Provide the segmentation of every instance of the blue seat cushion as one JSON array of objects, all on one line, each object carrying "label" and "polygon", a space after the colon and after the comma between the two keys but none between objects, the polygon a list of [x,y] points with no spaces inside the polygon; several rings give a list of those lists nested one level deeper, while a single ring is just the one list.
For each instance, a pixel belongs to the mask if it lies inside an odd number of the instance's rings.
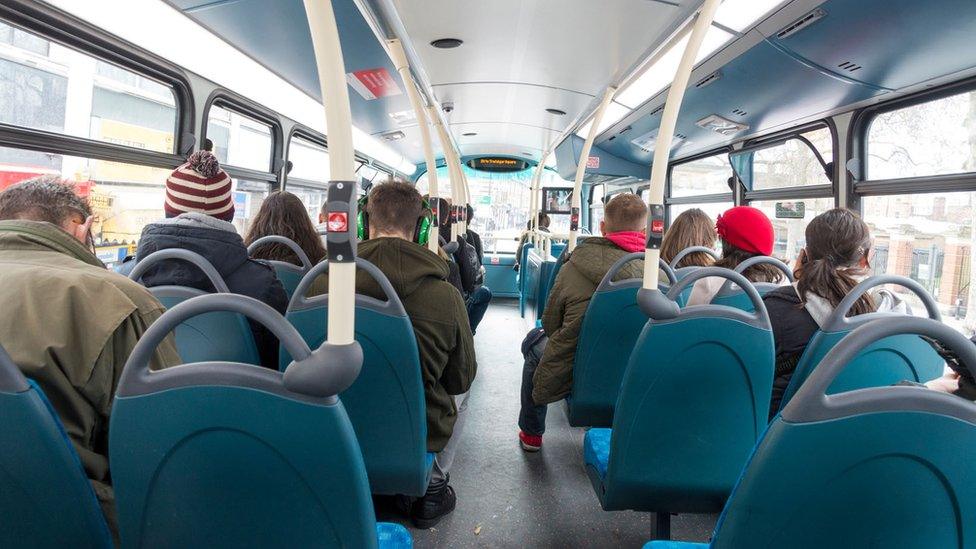
[{"label": "blue seat cushion", "polygon": [[650,541],[643,546],[643,549],[704,549],[709,547],[709,544],[705,543],[674,541],[661,540],[659,541]]},{"label": "blue seat cushion", "polygon": [[433,465],[433,464],[436,454],[432,452],[428,452],[426,455],[426,467],[428,471],[430,471]]},{"label": "blue seat cushion", "polygon": [[404,526],[394,523],[376,523],[378,546],[382,549],[412,549],[412,538],[408,531]]},{"label": "blue seat cushion", "polygon": [[610,445],[612,429],[608,428],[593,428],[586,433],[584,441],[584,463],[595,468],[601,479],[605,479],[610,455]]}]

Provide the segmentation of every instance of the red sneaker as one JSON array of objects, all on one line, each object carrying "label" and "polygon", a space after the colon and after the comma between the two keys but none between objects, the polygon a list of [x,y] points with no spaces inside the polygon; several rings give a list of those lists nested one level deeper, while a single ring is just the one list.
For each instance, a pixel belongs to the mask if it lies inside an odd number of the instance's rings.
[{"label": "red sneaker", "polygon": [[538,452],[542,446],[542,436],[530,435],[520,430],[519,435],[519,440],[522,449],[527,452]]}]

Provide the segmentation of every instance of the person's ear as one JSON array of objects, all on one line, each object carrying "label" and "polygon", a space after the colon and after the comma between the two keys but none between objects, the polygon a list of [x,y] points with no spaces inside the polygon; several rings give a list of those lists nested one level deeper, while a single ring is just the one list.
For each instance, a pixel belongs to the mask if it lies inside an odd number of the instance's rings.
[{"label": "person's ear", "polygon": [[318,215],[318,223],[320,224],[324,224],[326,221],[326,217],[324,214],[320,213]]},{"label": "person's ear", "polygon": [[605,236],[606,234],[606,226],[605,221],[601,220],[600,225],[600,230],[602,235]]},{"label": "person's ear", "polygon": [[870,267],[869,256],[868,258],[868,253],[864,253],[866,254],[863,254],[858,264],[860,269],[865,269]]}]

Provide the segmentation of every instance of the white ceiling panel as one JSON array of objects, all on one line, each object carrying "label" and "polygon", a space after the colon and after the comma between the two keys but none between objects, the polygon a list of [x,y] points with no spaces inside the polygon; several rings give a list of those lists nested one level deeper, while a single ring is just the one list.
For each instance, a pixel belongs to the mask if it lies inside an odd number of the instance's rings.
[{"label": "white ceiling panel", "polygon": [[554,108],[569,113],[578,112],[584,108],[593,100],[593,96],[539,85],[492,83],[470,83],[464,84],[435,85],[433,90],[442,104],[449,102],[453,103],[453,111],[446,115],[451,124],[462,124],[484,122],[516,121],[520,124],[562,130],[569,121],[570,115],[559,116],[546,112],[546,108]]}]

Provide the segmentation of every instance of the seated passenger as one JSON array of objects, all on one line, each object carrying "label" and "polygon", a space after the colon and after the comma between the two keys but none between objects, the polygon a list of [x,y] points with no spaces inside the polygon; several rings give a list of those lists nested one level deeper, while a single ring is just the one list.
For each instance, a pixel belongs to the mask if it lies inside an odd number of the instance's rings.
[{"label": "seated passenger", "polygon": [[[144,226],[135,256],[139,261],[156,251],[172,248],[186,249],[201,255],[211,263],[224,279],[231,292],[258,299],[284,315],[288,304],[287,296],[272,267],[265,263],[249,258],[244,242],[230,221],[234,218],[234,204],[232,199],[230,177],[221,169],[215,156],[207,151],[199,151],[190,156],[189,161],[174,170],[166,182],[165,210],[167,219]],[[149,269],[142,278],[144,286],[179,285],[213,292],[213,287],[204,273],[179,261],[166,261]],[[278,341],[270,331],[262,325],[249,320],[262,365],[274,369],[278,369]]]},{"label": "seated passenger", "polygon": [[[729,209],[717,218],[716,229],[722,243],[722,257],[712,265],[733,270],[742,262],[756,256],[768,256],[772,253],[774,242],[774,232],[771,222],[761,210],[747,206],[740,206]],[[716,277],[708,277],[695,282],[686,305],[701,305],[710,303],[725,283],[727,279]],[[785,277],[780,269],[768,264],[760,264],[749,268],[742,274],[752,282],[781,283]]]},{"label": "seated passenger", "polygon": [[[518,272],[520,268],[520,262],[524,246],[529,242],[529,232],[532,228],[531,220],[526,222],[526,230],[521,235],[517,247],[513,269]],[[538,231],[548,233],[551,222],[550,217],[546,213],[538,212],[537,227]]]},{"label": "seated passenger", "polygon": [[[284,191],[277,191],[269,194],[262,204],[252,222],[243,243],[248,246],[262,237],[276,235],[291,239],[304,251],[313,265],[325,258],[326,251],[302,201],[294,194]],[[301,261],[290,248],[282,244],[269,244],[259,247],[251,257],[255,259],[283,261],[301,266]]]},{"label": "seated passenger", "polygon": [[[812,336],[826,320],[843,298],[860,282],[869,275],[869,254],[871,238],[868,226],[856,213],[846,209],[836,208],[823,213],[812,219],[805,230],[806,246],[799,254],[794,272],[796,283],[772,291],[763,298],[768,311],[775,341],[775,374],[770,412],[770,418],[778,411],[784,394],[799,360]],[[892,292],[879,287],[859,299],[852,308],[849,317],[876,311],[910,313],[908,305]]]},{"label": "seated passenger", "polygon": [[[450,471],[458,446],[464,421],[464,399],[455,397],[467,393],[476,374],[474,346],[464,302],[459,292],[447,281],[448,265],[443,259],[415,241],[419,220],[425,214],[422,198],[413,185],[396,180],[374,186],[368,198],[365,214],[368,218],[368,239],[358,244],[358,256],[374,264],[389,278],[411,321],[416,335],[425,390],[427,422],[427,450],[436,454],[427,495],[409,503],[411,519],[418,528],[430,528],[454,509],[456,502],[455,490],[449,485]],[[383,300],[384,293],[376,282],[366,273],[358,271],[356,282],[356,292]]]},{"label": "seated passenger", "polygon": [[[715,225],[710,217],[700,209],[695,208],[684,211],[672,221],[665,234],[661,247],[661,258],[669,265],[680,252],[690,247],[701,246],[712,248],[715,244],[717,237]],[[675,268],[696,266],[700,267],[709,266],[713,263],[713,258],[705,252],[697,252],[686,255]]]},{"label": "seated passenger", "polygon": [[[614,263],[626,254],[645,250],[646,238],[647,207],[640,198],[630,193],[622,193],[614,196],[605,206],[605,216],[599,227],[603,236],[582,240],[559,271],[548,298],[542,320],[544,335],[536,330],[530,333],[523,345],[524,363],[521,388],[521,408],[518,422],[520,445],[526,451],[534,452],[541,448],[548,404],[564,399],[572,390],[573,370],[578,338],[588,304],[598,285]],[[643,274],[643,260],[636,260],[626,264],[614,279],[642,278]]]},{"label": "seated passenger", "polygon": [[[115,389],[126,361],[140,337],[165,309],[145,288],[123,276],[110,271],[95,257],[90,229],[94,218],[89,204],[75,194],[73,187],[60,181],[57,176],[42,176],[13,186],[0,193],[0,300],[5,312],[0,317],[0,343],[25,375],[39,385],[56,411],[103,508],[112,531],[117,533],[108,457],[109,416]],[[162,341],[151,360],[151,368],[158,369],[181,363],[172,338]]]},{"label": "seated passenger", "polygon": [[[480,235],[468,226],[465,239],[473,248],[475,261],[471,267],[473,271],[473,281],[471,291],[466,294],[465,299],[472,333],[475,333],[487,310],[493,296],[490,288],[484,285],[483,249]],[[470,224],[474,216],[474,210],[471,205],[467,205],[467,219]]]}]

